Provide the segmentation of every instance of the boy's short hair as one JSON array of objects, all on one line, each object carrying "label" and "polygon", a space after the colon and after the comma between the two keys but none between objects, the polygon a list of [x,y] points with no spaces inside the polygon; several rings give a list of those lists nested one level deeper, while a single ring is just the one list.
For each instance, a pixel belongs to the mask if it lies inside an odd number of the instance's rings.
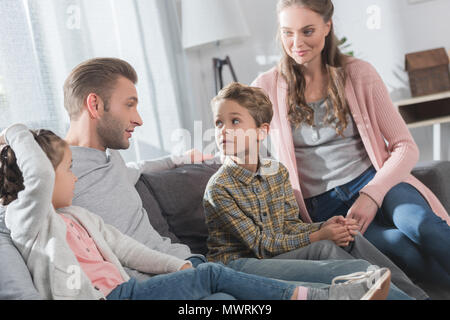
[{"label": "boy's short hair", "polygon": [[219,102],[223,100],[230,100],[234,101],[243,107],[247,109],[255,121],[258,128],[265,123],[271,124],[273,113],[273,105],[266,93],[260,88],[253,87],[234,82],[221,89],[217,96],[212,99],[211,103],[212,109]]},{"label": "boy's short hair", "polygon": [[95,58],[85,61],[74,68],[64,83],[64,105],[68,113],[71,120],[76,120],[83,109],[84,101],[90,93],[94,93],[100,96],[104,102],[106,111],[108,111],[108,103],[117,80],[121,75],[135,84],[137,83],[138,77],[134,68],[127,62],[123,60],[115,58]]}]

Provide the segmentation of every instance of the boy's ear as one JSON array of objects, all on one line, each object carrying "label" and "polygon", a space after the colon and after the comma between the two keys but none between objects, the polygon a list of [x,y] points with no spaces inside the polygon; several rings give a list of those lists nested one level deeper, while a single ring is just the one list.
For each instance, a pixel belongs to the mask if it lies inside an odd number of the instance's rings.
[{"label": "boy's ear", "polygon": [[258,129],[258,141],[264,141],[267,137],[269,133],[270,129],[270,125],[267,123],[263,123]]}]

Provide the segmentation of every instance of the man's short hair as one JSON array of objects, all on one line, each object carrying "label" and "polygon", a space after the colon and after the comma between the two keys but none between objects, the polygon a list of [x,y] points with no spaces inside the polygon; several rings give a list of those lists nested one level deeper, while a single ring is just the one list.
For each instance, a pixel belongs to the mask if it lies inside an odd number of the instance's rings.
[{"label": "man's short hair", "polygon": [[255,121],[258,128],[265,123],[270,124],[273,116],[273,105],[266,93],[260,88],[252,87],[235,82],[233,82],[221,90],[216,97],[213,98],[210,105],[214,108],[217,103],[223,100],[230,100],[234,101],[243,107],[247,109]]},{"label": "man's short hair", "polygon": [[105,110],[108,111],[108,103],[117,80],[121,75],[135,84],[137,83],[138,79],[135,69],[127,62],[123,60],[114,58],[95,58],[85,61],[74,68],[64,83],[64,105],[68,113],[71,120],[76,120],[82,112],[85,101],[89,94],[94,93],[100,96],[105,105]]}]

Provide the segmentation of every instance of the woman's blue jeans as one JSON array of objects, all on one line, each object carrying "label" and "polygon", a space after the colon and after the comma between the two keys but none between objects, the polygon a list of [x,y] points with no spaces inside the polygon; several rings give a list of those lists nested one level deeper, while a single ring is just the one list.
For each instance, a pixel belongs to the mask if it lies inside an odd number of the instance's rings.
[{"label": "woman's blue jeans", "polygon": [[[423,197],[411,184],[401,183],[392,188],[386,195],[380,208],[371,224],[364,235],[367,239],[396,264],[413,280],[419,280],[450,288],[450,228],[445,221],[436,215]],[[359,196],[359,192],[366,184],[372,180],[376,173],[375,169],[371,167],[359,177],[348,183],[315,197],[304,200],[308,209],[312,220],[316,222],[328,220],[331,216],[340,215],[344,216]]]},{"label": "woman's blue jeans", "polygon": [[168,274],[155,276],[143,282],[139,282],[133,278],[114,289],[106,298],[110,300],[197,300],[218,292],[226,293],[240,300],[288,300],[292,297],[297,285],[236,271],[219,264],[213,263],[202,263],[198,267]]}]

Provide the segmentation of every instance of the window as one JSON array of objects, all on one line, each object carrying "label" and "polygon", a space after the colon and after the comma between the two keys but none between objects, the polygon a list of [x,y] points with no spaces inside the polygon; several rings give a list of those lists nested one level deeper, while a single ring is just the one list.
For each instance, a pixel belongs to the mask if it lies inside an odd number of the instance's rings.
[{"label": "window", "polygon": [[69,119],[63,106],[63,83],[72,68],[87,59],[95,57],[115,57],[123,59],[132,64],[139,76],[137,88],[140,100],[139,110],[145,125],[137,130],[131,148],[123,153],[125,160],[132,160],[152,158],[171,153],[172,148],[171,133],[183,125],[184,112],[190,112],[190,106],[181,103],[179,88],[182,71],[174,69],[176,56],[173,51],[179,40],[172,30],[168,30],[164,27],[167,22],[163,19],[170,14],[173,7],[161,0],[1,0],[0,5],[0,77],[0,129],[20,121],[32,128],[47,128],[64,137],[68,127]]}]

